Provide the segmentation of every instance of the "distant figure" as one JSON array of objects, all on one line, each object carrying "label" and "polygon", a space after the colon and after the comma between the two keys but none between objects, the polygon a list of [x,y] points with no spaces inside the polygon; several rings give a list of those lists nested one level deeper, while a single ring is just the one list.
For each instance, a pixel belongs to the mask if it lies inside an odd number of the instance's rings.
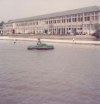
[{"label": "distant figure", "polygon": [[17,41],[14,41],[14,45],[16,42]]},{"label": "distant figure", "polygon": [[73,43],[75,41],[74,37],[73,39]]},{"label": "distant figure", "polygon": [[41,43],[41,41],[39,37],[38,40],[37,45],[40,45]]},{"label": "distant figure", "polygon": [[14,40],[14,44],[15,44],[17,40],[15,38]]}]

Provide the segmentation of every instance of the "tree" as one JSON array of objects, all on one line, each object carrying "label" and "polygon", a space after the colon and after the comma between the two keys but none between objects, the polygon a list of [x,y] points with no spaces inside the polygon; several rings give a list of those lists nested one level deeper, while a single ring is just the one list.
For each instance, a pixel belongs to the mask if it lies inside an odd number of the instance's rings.
[{"label": "tree", "polygon": [[3,26],[4,22],[5,21],[1,21],[0,24],[0,26]]},{"label": "tree", "polygon": [[98,38],[100,37],[100,24],[95,24],[95,33],[92,35],[95,36]]},{"label": "tree", "polygon": [[95,24],[95,28],[96,32],[98,30],[100,30],[100,24]]}]

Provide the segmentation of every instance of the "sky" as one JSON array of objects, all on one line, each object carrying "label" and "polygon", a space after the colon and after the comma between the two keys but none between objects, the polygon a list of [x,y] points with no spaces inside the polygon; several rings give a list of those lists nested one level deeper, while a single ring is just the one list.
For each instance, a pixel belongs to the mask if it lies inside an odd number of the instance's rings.
[{"label": "sky", "polygon": [[6,21],[16,19],[30,17],[40,15],[46,14],[53,13],[57,12],[70,10],[84,7],[93,6],[95,5],[100,6],[100,0],[0,0],[0,23],[1,21],[8,22]]}]

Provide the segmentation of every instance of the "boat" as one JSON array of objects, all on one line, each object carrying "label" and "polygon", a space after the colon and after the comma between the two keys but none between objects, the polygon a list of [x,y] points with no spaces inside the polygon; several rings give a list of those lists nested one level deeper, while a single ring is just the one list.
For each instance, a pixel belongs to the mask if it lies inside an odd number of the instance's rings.
[{"label": "boat", "polygon": [[40,50],[50,50],[54,49],[54,46],[52,45],[43,44],[41,43],[42,44],[31,45],[26,48],[29,50],[35,50],[33,49]]}]

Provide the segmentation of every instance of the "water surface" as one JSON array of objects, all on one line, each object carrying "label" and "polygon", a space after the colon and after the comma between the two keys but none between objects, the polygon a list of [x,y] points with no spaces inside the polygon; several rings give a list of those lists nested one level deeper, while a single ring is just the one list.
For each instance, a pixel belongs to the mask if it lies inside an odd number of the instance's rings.
[{"label": "water surface", "polygon": [[72,45],[56,43],[52,43],[55,47],[55,49],[53,50],[45,51],[41,50],[29,51],[27,50],[27,46],[36,43],[24,41],[19,41],[15,44],[11,41],[0,41],[0,104],[100,104],[100,48],[99,46],[87,45]]}]

